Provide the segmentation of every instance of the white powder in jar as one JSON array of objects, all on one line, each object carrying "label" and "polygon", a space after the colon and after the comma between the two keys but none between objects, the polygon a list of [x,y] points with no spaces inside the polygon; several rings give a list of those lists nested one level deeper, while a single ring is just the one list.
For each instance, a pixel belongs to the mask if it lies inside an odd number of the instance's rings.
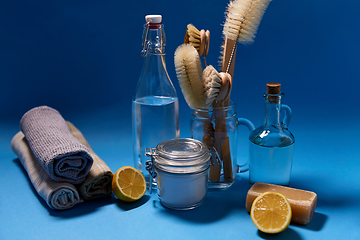
[{"label": "white powder in jar", "polygon": [[208,168],[207,170],[199,173],[185,174],[180,174],[168,173],[161,171],[157,170],[158,176],[158,195],[161,202],[167,207],[178,209],[191,209],[201,205],[205,197],[207,191],[208,175]]}]

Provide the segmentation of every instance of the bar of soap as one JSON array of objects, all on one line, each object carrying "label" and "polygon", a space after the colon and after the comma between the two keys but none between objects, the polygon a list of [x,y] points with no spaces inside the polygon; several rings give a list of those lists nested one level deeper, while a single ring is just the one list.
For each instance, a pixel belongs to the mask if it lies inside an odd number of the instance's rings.
[{"label": "bar of soap", "polygon": [[265,192],[277,192],[283,194],[288,200],[292,210],[292,217],[291,222],[297,223],[305,225],[309,223],[315,211],[317,200],[317,194],[313,192],[287,187],[276,185],[258,182],[253,185],[249,190],[247,194],[246,203],[246,211],[250,212],[252,204],[256,197],[260,195]]}]

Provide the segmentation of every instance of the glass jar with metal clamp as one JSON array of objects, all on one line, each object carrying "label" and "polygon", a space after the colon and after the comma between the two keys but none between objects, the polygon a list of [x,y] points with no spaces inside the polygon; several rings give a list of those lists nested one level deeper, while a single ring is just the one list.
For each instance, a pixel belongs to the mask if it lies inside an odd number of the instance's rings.
[{"label": "glass jar with metal clamp", "polygon": [[[160,202],[166,207],[178,210],[183,210],[196,208],[202,204],[207,193],[209,169],[212,161],[216,164],[217,158],[215,154],[205,144],[198,140],[186,138],[184,139],[179,138],[165,141],[158,144],[155,149],[149,148],[146,149],[146,155],[152,159],[146,162],[146,167],[152,179],[156,178],[157,182],[157,191]],[[153,186],[149,186],[150,192]],[[149,181],[150,184],[154,181]]]}]

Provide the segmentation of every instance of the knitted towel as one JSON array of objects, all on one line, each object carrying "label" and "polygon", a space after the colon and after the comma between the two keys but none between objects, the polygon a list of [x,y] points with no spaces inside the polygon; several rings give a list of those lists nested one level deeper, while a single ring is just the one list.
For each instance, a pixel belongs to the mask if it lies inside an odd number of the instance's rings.
[{"label": "knitted towel", "polygon": [[93,163],[89,150],[72,135],[65,121],[58,111],[52,108],[45,106],[40,106],[32,109],[25,113],[20,122],[20,127],[25,136],[30,147],[35,157],[53,180],[61,182],[69,182],[75,184],[83,183]]},{"label": "knitted towel", "polygon": [[113,173],[104,161],[93,151],[81,132],[71,123],[67,121],[67,124],[73,136],[77,139],[85,146],[89,149],[91,157],[93,158],[93,164],[85,180],[78,188],[79,192],[81,196],[84,200],[91,200],[106,197],[110,197],[112,193],[112,189],[111,188]]},{"label": "knitted towel", "polygon": [[27,173],[35,189],[38,193],[46,202],[50,208],[60,210],[64,210],[72,207],[76,204],[82,202],[80,198],[77,190],[73,184],[62,182],[62,183],[52,180],[39,163],[33,154],[22,132],[18,132],[13,138],[11,142],[11,147],[13,151],[18,157],[23,166]]}]

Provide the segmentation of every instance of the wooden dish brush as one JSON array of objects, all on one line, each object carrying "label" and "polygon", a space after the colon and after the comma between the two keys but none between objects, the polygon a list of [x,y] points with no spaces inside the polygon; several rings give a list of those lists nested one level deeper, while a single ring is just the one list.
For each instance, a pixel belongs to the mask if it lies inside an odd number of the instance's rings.
[{"label": "wooden dish brush", "polygon": [[[233,79],[237,43],[247,44],[253,42],[259,25],[265,11],[271,0],[235,0],[230,2],[225,13],[226,15],[226,20],[223,29],[224,41],[221,59],[221,71],[224,72],[229,73]],[[221,157],[223,161],[223,168],[225,181],[233,182],[233,174],[231,157],[229,139],[227,135],[226,122],[221,122],[216,123],[215,131],[214,136],[218,146],[221,146]],[[229,98],[218,104],[222,107],[225,107],[229,105],[230,96]],[[225,114],[223,113],[217,113],[220,116]]]}]

